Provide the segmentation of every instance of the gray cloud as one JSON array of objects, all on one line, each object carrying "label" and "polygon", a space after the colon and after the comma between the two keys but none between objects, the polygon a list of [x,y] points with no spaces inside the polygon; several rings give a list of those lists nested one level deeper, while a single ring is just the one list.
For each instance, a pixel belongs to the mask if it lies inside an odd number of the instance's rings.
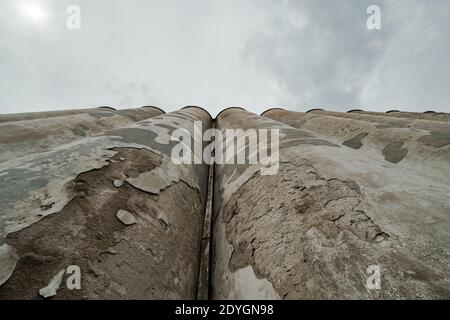
[{"label": "gray cloud", "polygon": [[[17,4],[33,0],[0,1],[0,113],[108,105],[120,108],[153,104],[171,110],[187,105],[202,105],[215,114],[226,106],[241,105],[258,113],[271,106],[282,106],[299,110],[320,106],[334,110],[345,110],[355,107],[381,111],[393,108],[422,111],[431,109],[449,112],[450,85],[449,44],[450,3],[446,0],[420,1],[306,0],[288,1],[224,0],[158,1],[42,0],[38,1],[49,17],[41,24],[22,17]],[[366,9],[369,4],[379,4],[382,10],[382,31],[369,31],[366,27]],[[78,4],[82,11],[82,30],[69,32],[66,27],[66,9],[69,4]]]}]

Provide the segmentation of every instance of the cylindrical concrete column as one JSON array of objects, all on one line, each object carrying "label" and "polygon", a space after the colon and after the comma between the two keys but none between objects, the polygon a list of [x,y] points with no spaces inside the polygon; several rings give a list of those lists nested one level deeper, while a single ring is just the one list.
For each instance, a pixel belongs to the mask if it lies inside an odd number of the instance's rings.
[{"label": "cylindrical concrete column", "polygon": [[373,158],[395,164],[400,163],[406,166],[411,160],[416,167],[424,164],[424,168],[434,168],[439,171],[444,171],[450,161],[450,123],[446,122],[425,120],[421,119],[385,116],[398,113],[377,113],[377,115],[358,112],[344,113],[324,111],[313,111],[306,113],[276,109],[265,111],[263,116],[279,121],[297,128],[315,133],[341,145],[358,150]]},{"label": "cylindrical concrete column", "polygon": [[371,115],[382,116],[386,116],[404,118],[417,119],[434,121],[438,121],[449,122],[450,120],[450,113],[438,112],[430,111],[421,113],[417,112],[406,112],[398,111],[381,113],[383,112],[376,112],[364,111],[356,111],[356,113]]},{"label": "cylindrical concrete column", "polygon": [[[171,159],[172,149],[180,143],[171,139],[174,130],[181,129],[193,135],[196,129],[200,133],[211,127],[212,121],[208,113],[199,108],[192,107],[158,116],[115,129],[62,146],[56,150],[27,157],[22,162],[0,166],[0,232],[3,237],[0,243],[0,270],[5,271],[0,278],[0,299],[31,299],[45,295],[53,295],[57,299],[94,299],[98,298],[127,299],[195,299],[196,292],[208,172],[207,164],[175,164]],[[73,272],[77,267],[81,272],[81,288],[71,289],[70,282],[74,283]]]},{"label": "cylindrical concrete column", "polygon": [[260,164],[232,164],[216,165],[215,195],[213,229],[212,297],[222,299],[244,299],[275,298],[287,299],[436,298],[450,297],[448,278],[450,257],[446,247],[450,240],[450,219],[449,214],[450,200],[444,195],[450,193],[450,188],[446,180],[435,173],[424,172],[418,167],[414,170],[393,165],[389,166],[358,151],[343,146],[311,132],[293,128],[276,121],[237,108],[224,111],[217,117],[217,127],[223,131],[228,128],[257,129],[278,129],[280,137],[279,146],[279,171],[272,175],[261,175]]},{"label": "cylindrical concrete column", "polygon": [[[0,162],[16,159],[30,154],[42,152],[54,149],[59,146],[70,142],[100,133],[105,130],[109,130],[159,115],[163,113],[158,107],[149,107],[147,108],[113,110],[105,108],[88,109],[75,113],[65,114],[65,112],[44,112],[42,116],[34,119],[0,123]],[[45,117],[44,114],[53,114],[49,117]]]},{"label": "cylindrical concrete column", "polygon": [[52,111],[29,112],[19,113],[4,114],[0,115],[0,123],[6,122],[10,122],[28,120],[38,119],[45,118],[56,117],[81,113],[88,112],[109,110],[114,111],[115,109],[111,107],[103,106],[104,107],[91,108],[62,110]]}]

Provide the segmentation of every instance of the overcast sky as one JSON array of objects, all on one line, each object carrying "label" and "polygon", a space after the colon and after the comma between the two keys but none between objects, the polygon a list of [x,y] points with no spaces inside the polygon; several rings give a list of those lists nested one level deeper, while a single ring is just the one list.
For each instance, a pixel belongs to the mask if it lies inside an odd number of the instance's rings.
[{"label": "overcast sky", "polygon": [[[450,112],[450,0],[388,0],[384,1],[346,0],[159,0],[0,0],[0,113],[22,112],[108,105],[117,108],[156,105],[170,111],[186,105],[201,105],[214,115],[227,106],[241,106],[258,113],[270,107],[281,107],[303,111],[315,107],[343,111],[355,108],[376,111],[395,109],[418,111],[434,110]],[[66,27],[67,7],[73,3],[81,8],[81,30],[70,30]],[[381,30],[368,30],[366,9],[371,3],[381,7]]]}]

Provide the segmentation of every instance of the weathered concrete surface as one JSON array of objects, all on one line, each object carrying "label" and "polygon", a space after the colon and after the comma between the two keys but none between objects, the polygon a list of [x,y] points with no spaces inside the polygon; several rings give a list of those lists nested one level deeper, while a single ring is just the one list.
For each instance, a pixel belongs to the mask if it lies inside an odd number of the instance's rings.
[{"label": "weathered concrete surface", "polygon": [[413,112],[400,112],[402,111],[394,112],[383,113],[379,112],[361,111],[355,111],[358,113],[371,115],[382,116],[386,116],[403,118],[420,119],[427,120],[440,121],[449,122],[450,120],[450,114],[441,112],[435,112],[431,111],[423,113]]},{"label": "weathered concrete surface", "polygon": [[[169,140],[172,130],[183,127],[193,133],[194,121],[202,121],[204,130],[211,126],[211,117],[200,108],[189,108],[158,116],[63,145],[48,152],[34,154],[20,159],[15,163],[11,161],[0,163],[0,245],[5,244],[12,250],[2,250],[0,270],[13,270],[12,274],[0,288],[0,299],[39,298],[39,292],[49,292],[57,285],[51,281],[71,264],[81,268],[81,290],[69,290],[66,285],[68,274],[64,274],[60,287],[54,298],[59,299],[101,298],[128,299],[180,298],[195,299],[196,291],[208,171],[207,165],[181,165],[174,167],[169,158],[174,142]],[[126,225],[117,216],[118,210],[127,210],[138,223]],[[52,283],[51,289],[41,291]]]},{"label": "weathered concrete surface", "polygon": [[[196,106],[168,114],[148,114],[157,111],[147,108],[115,111],[107,108],[77,111],[63,115],[56,113],[0,118],[0,128],[20,124],[22,128],[1,133],[9,151],[16,142],[18,148],[0,163],[0,299],[52,297],[56,299],[208,298],[208,272],[211,271],[211,298],[257,298],[265,299],[350,298],[450,298],[450,190],[449,125],[446,114],[374,113],[364,112],[338,113],[317,110],[303,113],[274,109],[259,116],[238,108],[229,108],[218,115],[216,126],[222,130],[229,128],[279,129],[281,134],[279,173],[261,177],[259,165],[215,165],[213,194],[207,199],[208,165],[175,165],[169,158],[175,142],[169,140],[173,129],[185,128],[192,133],[194,121],[202,121],[203,131],[213,125],[209,114]],[[74,264],[81,269],[81,290],[68,290],[66,269]],[[381,290],[366,288],[367,268],[373,265],[381,267]],[[212,237],[212,269],[208,270],[208,237]],[[84,137],[76,127],[84,120],[91,124]],[[209,215],[204,220],[203,213],[212,206],[212,232],[208,229]],[[26,131],[38,128],[29,135],[34,138],[27,141]],[[69,125],[74,125],[73,135],[66,132]],[[60,119],[72,120],[60,127]]]},{"label": "weathered concrete surface", "polygon": [[20,113],[6,114],[0,115],[0,123],[18,121],[37,119],[44,118],[56,117],[60,116],[76,114],[80,113],[89,112],[95,110],[101,111],[108,110],[116,110],[113,108],[104,106],[96,108],[88,109],[90,108],[80,109],[74,109],[54,111],[33,112],[25,113]]},{"label": "weathered concrete surface", "polygon": [[[47,151],[56,148],[57,146],[100,133],[104,131],[123,126],[155,116],[164,113],[155,107],[115,110],[105,108],[88,109],[77,111],[44,112],[52,115],[46,118],[40,117],[33,119],[28,119],[30,114],[23,115],[24,120],[19,120],[0,123],[0,162],[11,160],[16,161],[17,158],[31,154]],[[15,117],[20,118],[19,114]]]},{"label": "weathered concrete surface", "polygon": [[420,114],[413,118],[414,114],[404,118],[390,116],[405,113],[377,113],[376,115],[359,112],[344,113],[324,111],[313,111],[305,113],[276,109],[265,112],[264,116],[300,129],[310,131],[329,140],[360,151],[366,155],[376,159],[383,159],[391,163],[412,162],[416,166],[423,166],[426,171],[430,166],[440,170],[446,171],[450,162],[450,122],[440,121],[423,120]]},{"label": "weathered concrete surface", "polygon": [[[450,209],[449,162],[439,160],[430,165],[404,160],[395,164],[385,159],[376,146],[372,153],[338,144],[343,139],[307,130],[304,125],[299,129],[238,109],[230,109],[218,115],[217,128],[276,128],[280,130],[280,167],[277,175],[260,176],[258,165],[216,165],[213,234],[212,298],[223,298],[341,299],[350,298],[358,299],[450,298]],[[367,288],[367,268],[373,264],[381,268],[381,290]],[[377,121],[359,121],[358,126],[379,125]],[[361,133],[355,130],[348,138],[352,138]],[[413,121],[412,125],[423,126],[422,122]],[[359,139],[365,145],[368,135]],[[335,122],[347,118],[334,116]],[[392,146],[396,151],[404,146]]]}]

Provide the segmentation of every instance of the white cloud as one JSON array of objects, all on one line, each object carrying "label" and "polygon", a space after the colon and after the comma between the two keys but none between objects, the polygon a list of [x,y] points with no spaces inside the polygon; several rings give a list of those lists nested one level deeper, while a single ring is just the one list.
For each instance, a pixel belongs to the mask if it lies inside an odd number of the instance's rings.
[{"label": "white cloud", "polygon": [[[33,27],[19,19],[7,0],[0,0],[0,113],[107,105],[120,108],[153,104],[170,111],[186,105],[202,105],[215,114],[227,106],[240,105],[256,112],[275,106],[303,109],[314,105],[336,110],[345,110],[356,106],[379,111],[396,105],[409,110],[448,110],[450,73],[448,58],[448,42],[450,3],[444,0],[421,2],[416,0],[390,1],[376,1],[382,9],[383,27],[381,31],[367,31],[366,26],[366,8],[372,1],[327,0],[275,1],[247,0],[137,1],[39,1],[49,17],[45,29]],[[82,27],[78,32],[66,29],[66,8],[71,3],[81,7]]]}]

